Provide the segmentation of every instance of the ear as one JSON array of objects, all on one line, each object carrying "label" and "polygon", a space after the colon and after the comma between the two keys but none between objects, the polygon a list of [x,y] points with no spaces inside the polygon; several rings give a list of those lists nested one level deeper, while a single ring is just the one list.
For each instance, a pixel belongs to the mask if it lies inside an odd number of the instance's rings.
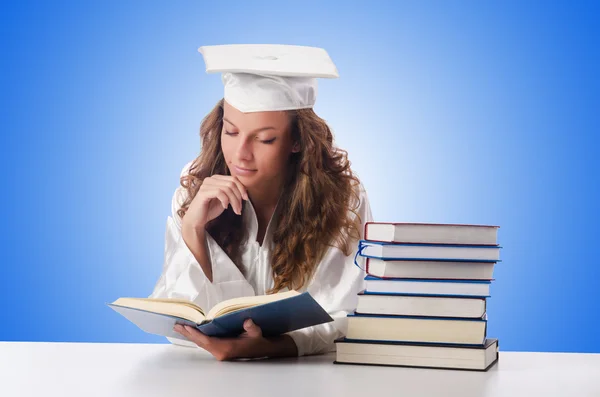
[{"label": "ear", "polygon": [[296,153],[300,151],[300,146],[299,142],[295,142],[292,147],[292,153]]}]

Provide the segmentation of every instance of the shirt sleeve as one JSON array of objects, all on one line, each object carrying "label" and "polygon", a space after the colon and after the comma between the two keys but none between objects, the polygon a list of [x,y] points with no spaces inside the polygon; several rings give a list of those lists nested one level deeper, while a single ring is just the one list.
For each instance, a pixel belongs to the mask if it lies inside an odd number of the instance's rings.
[{"label": "shirt sleeve", "polygon": [[[206,232],[206,239],[209,259],[212,265],[213,278],[212,282],[207,278],[199,263],[182,238],[181,227],[181,219],[176,212],[186,197],[186,190],[180,186],[176,190],[172,198],[171,213],[167,220],[165,236],[164,257],[162,271],[149,298],[174,298],[192,301],[207,311],[221,301],[237,297],[255,295],[255,291],[247,281],[234,263],[210,235]],[[172,343],[190,346],[197,346],[190,342],[172,338],[166,338]],[[182,173],[189,169],[189,162]]]},{"label": "shirt sleeve", "polygon": [[[358,240],[349,242],[354,249],[348,257],[340,249],[331,247],[319,265],[311,282],[306,289],[311,295],[328,313],[335,321],[290,332],[288,334],[296,344],[299,356],[326,353],[335,350],[335,340],[346,335],[347,327],[347,321],[346,316],[355,311],[358,300],[357,294],[363,290],[365,273],[363,264],[357,260],[359,267],[354,263],[355,256],[358,249]],[[357,213],[360,217],[361,225],[359,238],[363,239],[364,227],[365,223],[373,220],[371,209],[366,192],[361,184],[359,193],[360,201]]]}]

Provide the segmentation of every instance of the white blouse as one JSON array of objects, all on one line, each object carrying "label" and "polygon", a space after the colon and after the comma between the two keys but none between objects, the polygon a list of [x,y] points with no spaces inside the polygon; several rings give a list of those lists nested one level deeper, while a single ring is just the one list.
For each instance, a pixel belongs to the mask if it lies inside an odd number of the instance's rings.
[{"label": "white blouse", "polygon": [[[245,296],[262,295],[274,285],[269,258],[273,224],[269,222],[262,246],[257,242],[258,224],[256,213],[250,201],[244,201],[243,225],[248,228],[248,239],[241,251],[241,264],[247,277],[246,279],[229,257],[210,235],[206,233],[208,253],[212,266],[213,281],[208,280],[196,259],[183,240],[181,230],[181,219],[176,213],[188,192],[181,186],[175,190],[172,201],[172,216],[168,217],[166,226],[164,260],[162,272],[150,298],[174,298],[190,300],[206,310],[226,299]],[[315,300],[327,311],[335,321],[294,331],[288,333],[296,343],[299,356],[323,353],[335,350],[334,340],[346,334],[346,315],[353,312],[357,303],[357,293],[364,289],[365,272],[355,265],[354,260],[359,241],[352,241],[353,251],[348,257],[338,248],[330,247],[319,264],[310,282],[298,292],[308,291]],[[364,231],[364,224],[372,220],[372,215],[366,192],[360,184],[360,203],[357,212],[360,216],[362,226],[360,232],[362,239]],[[167,338],[171,343],[189,346],[197,346],[193,343],[173,338]],[[182,172],[182,176],[186,173],[192,163],[188,163]]]}]

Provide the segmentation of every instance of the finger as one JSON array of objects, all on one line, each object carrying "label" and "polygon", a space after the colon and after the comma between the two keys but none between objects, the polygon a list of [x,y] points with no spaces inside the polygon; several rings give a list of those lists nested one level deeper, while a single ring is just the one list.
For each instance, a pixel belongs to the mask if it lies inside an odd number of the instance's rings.
[{"label": "finger", "polygon": [[[243,200],[247,200],[247,193],[245,189],[241,183],[232,177],[227,177],[219,176],[221,179],[217,179],[214,182],[226,188],[232,192],[238,200],[239,204],[240,214],[243,203]],[[228,178],[226,179],[222,179],[223,178]]]},{"label": "finger", "polygon": [[233,177],[228,177],[217,175],[213,183],[216,185],[230,188],[235,195],[242,201],[243,197],[242,191],[240,191],[239,187],[232,178]]},{"label": "finger", "polygon": [[199,346],[209,351],[211,341],[209,337],[205,335],[196,329],[192,327],[187,325],[183,326],[184,325],[179,325],[179,331],[177,331],[191,341],[195,343]]},{"label": "finger", "polygon": [[220,361],[227,360],[233,357],[232,353],[234,350],[233,346],[234,340],[220,340],[219,338],[209,337],[193,327],[187,325],[183,327],[182,333],[191,341],[211,354]]},{"label": "finger", "polygon": [[173,330],[187,339],[193,342],[187,330],[186,331],[183,324],[175,324],[173,328]]},{"label": "finger", "polygon": [[206,187],[202,192],[205,202],[209,202],[214,199],[216,199],[220,201],[223,208],[226,209],[230,203],[230,197],[218,187]]},{"label": "finger", "polygon": [[191,337],[194,342],[208,349],[211,346],[212,338],[204,334],[195,328],[188,325],[187,324],[184,328],[188,333]]},{"label": "finger", "polygon": [[242,183],[237,177],[233,176],[232,179],[232,180],[236,185],[241,193],[245,200],[249,200],[249,199],[246,187],[242,184]]},{"label": "finger", "polygon": [[228,186],[218,186],[220,187],[216,187],[226,194],[229,198],[229,202],[233,210],[236,214],[241,215],[242,207],[242,201],[241,197],[238,197],[233,189]]},{"label": "finger", "polygon": [[206,179],[204,184],[209,192],[213,189],[219,189],[224,191],[229,198],[229,203],[236,214],[241,215],[243,203],[243,195],[240,191],[240,185],[244,192],[247,198],[247,192],[245,192],[245,188],[240,184],[236,184],[230,176],[214,175],[211,177]]},{"label": "finger", "polygon": [[219,188],[217,188],[219,187],[215,188],[214,193],[213,193],[216,198],[220,200],[224,209],[227,209],[228,207],[231,203],[231,197],[225,192]]},{"label": "finger", "polygon": [[[225,191],[229,196],[235,198],[231,202],[235,212],[239,215],[241,215],[243,197],[237,186],[233,181],[229,180],[219,180],[216,186],[221,189]],[[235,203],[235,206],[232,204]]]},{"label": "finger", "polygon": [[225,180],[233,182],[238,189],[241,194],[241,195],[245,200],[249,200],[248,194],[246,188],[238,178],[234,176],[230,176],[214,175],[215,179],[220,180]]},{"label": "finger", "polygon": [[249,319],[244,322],[244,328],[246,332],[249,337],[260,337],[262,336],[262,332],[261,328],[257,325],[250,319]]}]

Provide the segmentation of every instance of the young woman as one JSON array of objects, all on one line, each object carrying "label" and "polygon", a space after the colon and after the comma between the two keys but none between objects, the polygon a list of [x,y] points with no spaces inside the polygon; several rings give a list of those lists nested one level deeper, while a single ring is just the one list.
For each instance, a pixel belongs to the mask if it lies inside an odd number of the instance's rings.
[{"label": "young woman", "polygon": [[[209,337],[192,328],[176,326],[175,330],[192,342],[187,345],[203,347],[219,360],[243,358],[289,356],[323,353],[334,349],[334,340],[345,334],[345,317],[355,309],[358,292],[363,288],[364,272],[353,263],[365,223],[373,219],[365,190],[351,169],[345,152],[336,148],[328,125],[307,105],[288,106],[288,110],[241,111],[242,105],[232,106],[240,97],[226,91],[226,95],[202,121],[200,132],[202,147],[200,156],[183,168],[181,182],[172,199],[172,217],[168,218],[163,272],[150,297],[188,299],[208,309],[223,300],[243,296],[268,294],[287,290],[308,291],[333,318],[334,322],[297,330],[275,338],[263,338],[260,328],[249,319],[244,325],[246,332],[237,338],[221,338]],[[180,340],[169,338],[172,343],[187,344]]]}]

